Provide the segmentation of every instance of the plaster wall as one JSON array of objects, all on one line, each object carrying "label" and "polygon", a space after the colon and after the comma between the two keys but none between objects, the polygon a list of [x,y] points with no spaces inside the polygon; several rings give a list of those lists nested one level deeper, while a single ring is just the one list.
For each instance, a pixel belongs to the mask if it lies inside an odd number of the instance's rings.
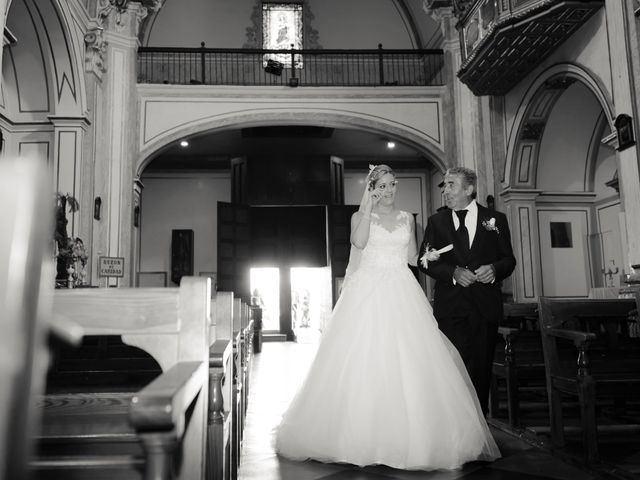
[{"label": "plaster wall", "polygon": [[364,88],[316,88],[312,89],[225,87],[206,86],[194,87],[138,85],[140,129],[139,136],[139,162],[137,170],[141,171],[145,161],[164,146],[183,137],[209,130],[276,124],[300,124],[354,128],[393,135],[424,154],[443,170],[442,105],[442,89],[438,87],[397,89],[392,87]]},{"label": "plaster wall", "polygon": [[[242,48],[247,42],[247,30],[254,28],[256,22],[261,22],[259,15],[261,2],[251,0],[167,0],[149,27],[145,42],[145,46],[198,47],[203,40],[209,48]],[[318,32],[318,43],[324,48],[375,49],[381,42],[385,48],[419,48],[408,24],[396,2],[387,0],[307,0],[305,4],[313,16],[309,25]]]},{"label": "plaster wall", "polygon": [[587,73],[603,93],[606,105],[602,105],[608,115],[611,111],[612,105],[612,87],[611,72],[606,25],[606,17],[602,8],[579,30],[544,61],[531,73],[511,90],[505,97],[505,127],[508,145],[513,144],[518,127],[515,123],[518,111],[522,107],[526,96],[531,93],[532,84],[550,68],[559,64],[569,64],[574,65]]}]

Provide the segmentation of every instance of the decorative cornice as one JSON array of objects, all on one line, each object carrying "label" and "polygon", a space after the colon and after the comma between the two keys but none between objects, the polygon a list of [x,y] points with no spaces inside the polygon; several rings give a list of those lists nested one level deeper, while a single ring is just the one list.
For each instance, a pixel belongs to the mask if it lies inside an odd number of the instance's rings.
[{"label": "decorative cornice", "polygon": [[583,204],[594,203],[596,199],[597,193],[588,191],[582,192],[558,192],[544,191],[539,196],[536,203],[550,203],[573,204],[578,203]]},{"label": "decorative cornice", "polygon": [[614,189],[618,194],[620,193],[619,189],[619,185],[618,170],[616,170],[612,179],[606,182],[605,183],[606,186]]},{"label": "decorative cornice", "polygon": [[3,47],[17,43],[17,39],[9,29],[5,26],[4,28],[3,43]]},{"label": "decorative cornice", "polygon": [[48,118],[55,128],[81,128],[86,130],[91,124],[91,121],[87,117],[81,116],[82,117],[63,116],[50,115]]},{"label": "decorative cornice", "polygon": [[618,146],[617,130],[614,129],[611,134],[608,135],[601,139],[601,144],[617,150],[619,145]]},{"label": "decorative cornice", "polygon": [[508,187],[499,193],[500,196],[504,198],[504,203],[519,201],[535,201],[536,198],[539,197],[543,190],[535,189],[522,189],[518,188]]}]

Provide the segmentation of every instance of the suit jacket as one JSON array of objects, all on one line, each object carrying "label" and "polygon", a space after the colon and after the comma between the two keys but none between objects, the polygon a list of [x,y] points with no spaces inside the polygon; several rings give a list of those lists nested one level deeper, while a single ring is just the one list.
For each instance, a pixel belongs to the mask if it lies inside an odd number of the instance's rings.
[{"label": "suit jacket", "polygon": [[[499,321],[502,309],[501,281],[509,276],[514,270],[516,263],[512,248],[509,228],[505,214],[478,205],[478,218],[474,240],[468,252],[459,243],[450,209],[444,209],[429,217],[423,242],[419,252],[419,259],[428,248],[439,249],[453,243],[454,249],[441,255],[438,261],[429,262],[426,269],[418,262],[419,269],[436,280],[434,292],[434,314],[437,319],[464,314],[466,309],[475,306],[480,313],[489,320]],[[494,283],[488,284],[476,282],[467,288],[453,282],[453,274],[456,266],[466,267],[473,271],[480,266],[490,264],[494,266],[496,279]]]}]

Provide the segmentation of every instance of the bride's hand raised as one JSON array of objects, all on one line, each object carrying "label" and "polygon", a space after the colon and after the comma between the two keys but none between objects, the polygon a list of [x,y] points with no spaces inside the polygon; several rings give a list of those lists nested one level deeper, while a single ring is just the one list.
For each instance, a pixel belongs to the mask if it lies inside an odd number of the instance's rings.
[{"label": "bride's hand raised", "polygon": [[372,207],[375,207],[379,202],[381,198],[381,193],[375,189],[371,191],[370,190],[369,201],[370,202]]}]

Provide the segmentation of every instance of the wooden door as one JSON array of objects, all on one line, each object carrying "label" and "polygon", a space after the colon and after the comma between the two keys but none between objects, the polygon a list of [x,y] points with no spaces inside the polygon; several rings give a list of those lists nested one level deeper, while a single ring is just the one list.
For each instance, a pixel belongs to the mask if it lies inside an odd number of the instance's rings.
[{"label": "wooden door", "polygon": [[233,291],[234,295],[242,297],[246,302],[250,302],[250,290],[249,273],[251,256],[250,237],[250,226],[249,207],[245,205],[233,204],[218,201],[218,253],[217,257],[218,271],[218,289],[224,291]]}]

